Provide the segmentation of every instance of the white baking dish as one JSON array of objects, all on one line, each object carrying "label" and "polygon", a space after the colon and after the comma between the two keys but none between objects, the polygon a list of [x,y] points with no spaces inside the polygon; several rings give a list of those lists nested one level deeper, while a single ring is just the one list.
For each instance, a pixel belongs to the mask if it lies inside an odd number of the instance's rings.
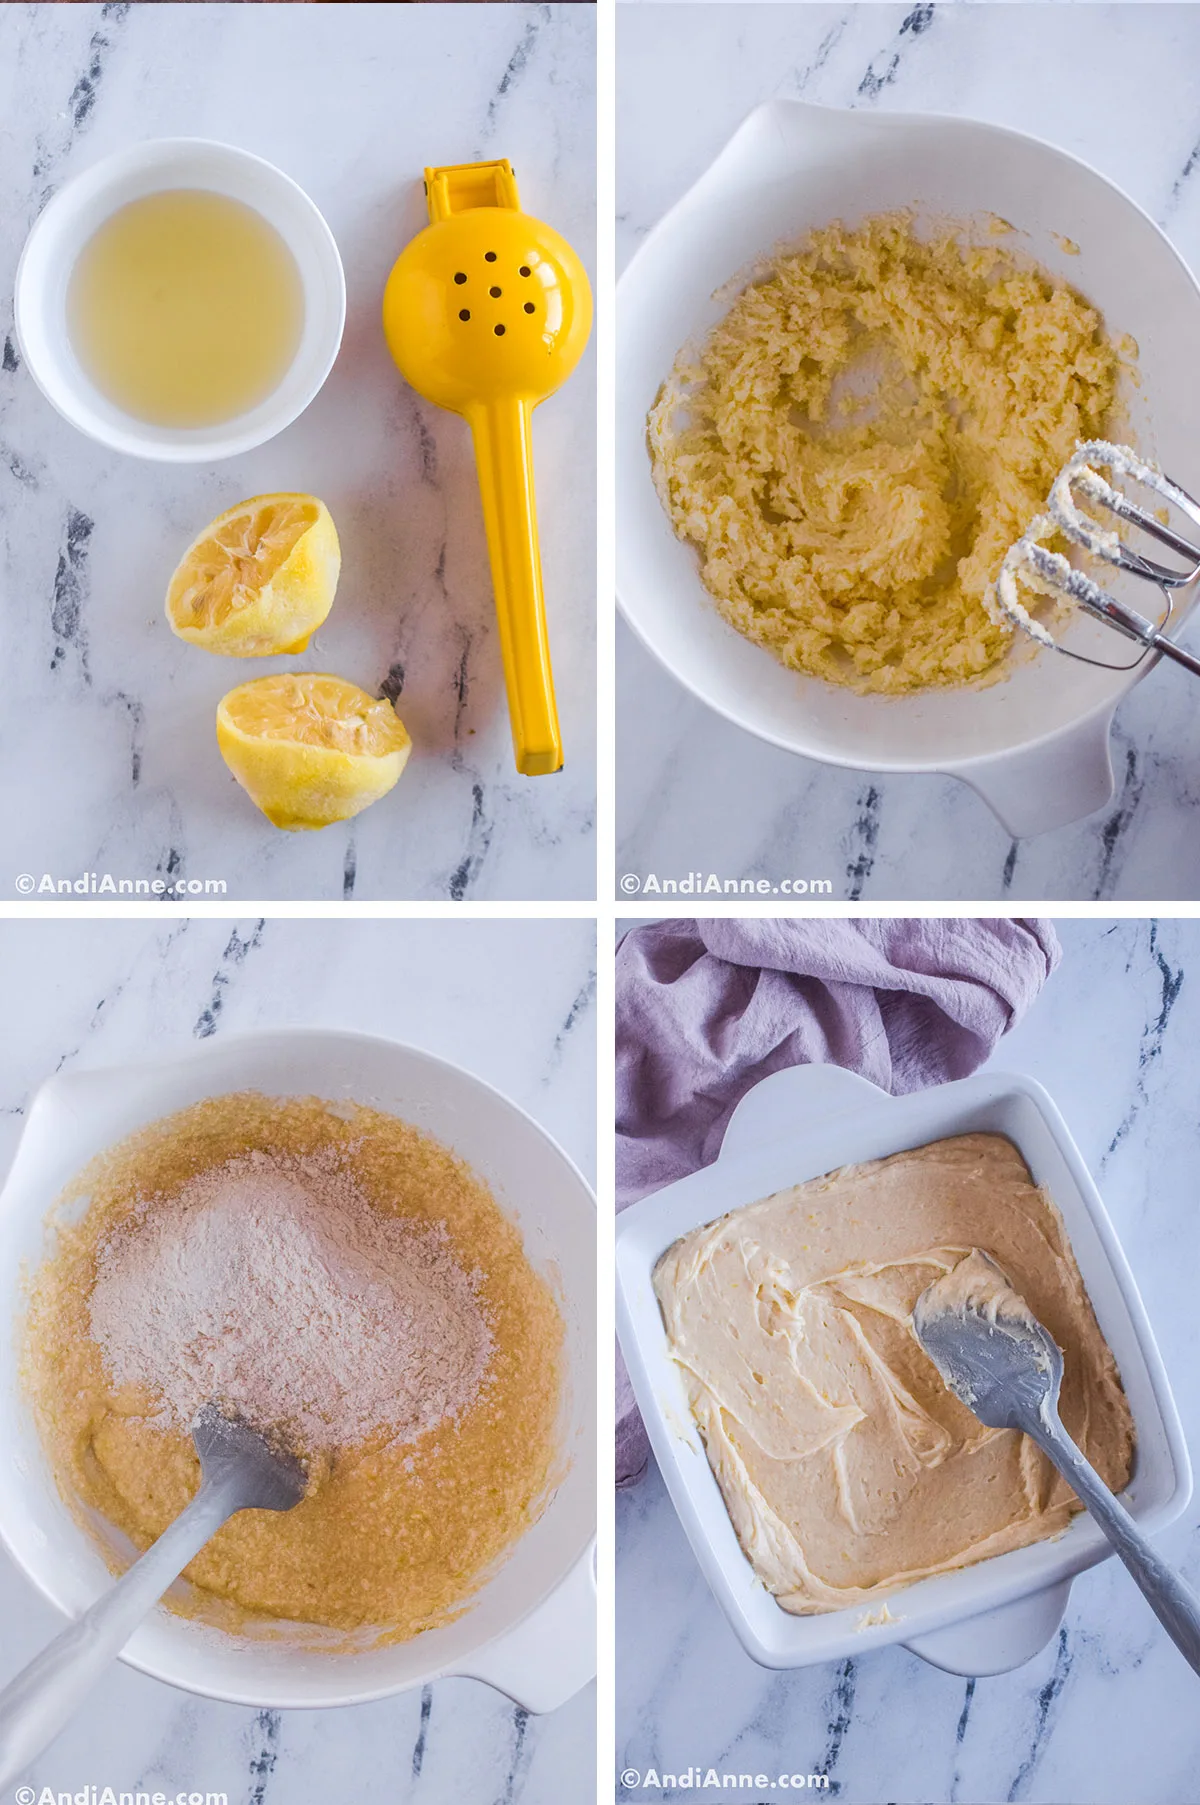
[{"label": "white baking dish", "polygon": [[8,1320],[0,1345],[0,1534],[17,1563],[58,1609],[76,1616],[112,1583],[109,1570],[58,1494],[18,1380],[15,1333],[24,1270],[35,1268],[45,1252],[44,1218],[63,1189],[92,1156],[144,1125],[207,1097],[241,1089],[360,1102],[398,1115],[452,1147],[490,1186],[499,1204],[522,1231],[527,1255],[552,1283],[566,1321],[568,1374],[560,1441],[565,1471],[545,1509],[459,1619],[398,1646],[333,1653],[309,1632],[281,1626],[278,1641],[231,1635],[158,1609],[131,1640],[123,1658],[146,1673],[204,1695],[262,1707],[324,1707],[380,1698],[452,1673],[486,1681],[534,1712],[552,1710],[588,1682],[596,1670],[593,1553],[595,1505],[595,1208],[589,1187],[564,1152],[529,1116],[481,1080],[423,1051],[363,1035],[315,1030],[214,1039],[181,1060],[57,1075],[38,1092],[0,1199],[0,1307]]},{"label": "white baking dish", "polygon": [[[969,119],[823,108],[777,99],[751,114],[711,167],[645,239],[619,282],[616,433],[617,585],[622,610],[640,639],[685,687],[733,723],[785,749],[838,766],[885,772],[944,773],[969,781],[1015,835],[1029,835],[1070,822],[1103,807],[1114,791],[1108,737],[1117,702],[1155,661],[1124,677],[1023,645],[1006,680],[984,688],[932,691],[905,698],[865,696],[791,672],[728,626],[701,585],[695,550],[675,537],[654,490],[646,438],[646,416],[681,347],[704,336],[729,307],[737,280],[780,243],[795,242],[816,226],[911,206],[920,220],[998,215],[1021,229],[1015,243],[1098,304],[1114,332],[1137,339],[1141,386],[1126,397],[1140,442],[1183,485],[1200,494],[1200,290],[1181,258],[1151,219],[1114,185],[1071,155],[1023,134]],[[1084,622],[1072,631],[1071,645],[1120,662],[1134,650],[1108,629]],[[1125,592],[1143,612],[1156,608],[1157,591],[1134,580]],[[1063,236],[1078,243],[1078,256],[1064,249]]]},{"label": "white baking dish", "polygon": [[689,1410],[678,1368],[671,1358],[651,1276],[658,1258],[679,1236],[735,1208],[831,1170],[966,1132],[992,1131],[1012,1139],[1059,1209],[1103,1333],[1118,1362],[1135,1423],[1137,1443],[1133,1476],[1123,1501],[1146,1532],[1160,1530],[1180,1516],[1190,1498],[1191,1474],[1177,1412],[1140,1298],[1098,1193],[1061,1117],[1042,1087],[1025,1077],[986,1074],[896,1099],[840,1067],[806,1066],[775,1073],[753,1089],[736,1109],[715,1164],[642,1200],[619,1217],[616,1252],[618,1330],[634,1388],[668,1490],[708,1582],[748,1654],[767,1667],[787,1668],[840,1659],[899,1641],[934,1664],[965,1676],[995,1673],[1023,1663],[1052,1636],[1064,1611],[1072,1577],[1106,1557],[1109,1545],[1088,1517],[1077,1516],[1063,1536],[909,1586],[890,1597],[886,1622],[861,1606],[806,1618],[787,1614],[761,1584],[741,1550]]}]

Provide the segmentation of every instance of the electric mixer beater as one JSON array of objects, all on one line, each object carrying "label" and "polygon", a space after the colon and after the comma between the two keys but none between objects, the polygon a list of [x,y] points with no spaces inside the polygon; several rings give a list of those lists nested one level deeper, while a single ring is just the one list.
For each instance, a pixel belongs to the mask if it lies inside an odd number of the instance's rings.
[{"label": "electric mixer beater", "polygon": [[[1176,483],[1128,447],[1098,440],[1081,443],[1053,483],[1045,514],[1038,516],[1005,556],[994,592],[992,611],[1046,647],[1085,662],[1117,670],[1134,668],[1151,652],[1160,653],[1200,676],[1200,660],[1163,633],[1173,612],[1172,592],[1188,587],[1200,574],[1200,549],[1134,502],[1097,472],[1097,464],[1156,493],[1200,527],[1200,504]],[[1143,651],[1128,665],[1119,665],[1067,648],[1026,607],[1019,594],[1022,583],[1036,595],[1072,601],[1090,615],[1141,645]],[[1043,541],[1056,533],[1096,558],[1162,589],[1167,610],[1158,622],[1151,621],[1072,564],[1063,553],[1050,549]],[[1184,560],[1184,568],[1165,566],[1126,545],[1116,531],[1099,524],[1081,509],[1076,493],[1085,502],[1144,532]]]}]

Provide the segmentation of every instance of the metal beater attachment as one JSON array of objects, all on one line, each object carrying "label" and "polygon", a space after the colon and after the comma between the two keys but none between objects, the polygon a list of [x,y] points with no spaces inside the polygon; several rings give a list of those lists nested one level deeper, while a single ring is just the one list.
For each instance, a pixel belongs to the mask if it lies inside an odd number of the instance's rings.
[{"label": "metal beater attachment", "polygon": [[[1133,502],[1094,469],[1097,464],[1160,495],[1200,527],[1200,503],[1130,448],[1098,440],[1080,444],[1051,487],[1046,513],[1037,517],[1006,555],[994,589],[994,612],[1041,644],[1086,663],[1116,670],[1132,670],[1151,652],[1162,653],[1200,676],[1200,660],[1163,635],[1172,615],[1172,593],[1200,577],[1200,549]],[[1084,655],[1059,644],[1047,627],[1032,617],[1021,598],[1021,587],[1056,600],[1067,598],[1143,647],[1137,659],[1124,665]],[[1043,542],[1058,533],[1089,554],[1159,587],[1167,605],[1160,621],[1150,621]],[[1083,501],[1142,531],[1186,561],[1184,569],[1168,567],[1127,547],[1116,531],[1103,526],[1082,511],[1076,493]]]}]

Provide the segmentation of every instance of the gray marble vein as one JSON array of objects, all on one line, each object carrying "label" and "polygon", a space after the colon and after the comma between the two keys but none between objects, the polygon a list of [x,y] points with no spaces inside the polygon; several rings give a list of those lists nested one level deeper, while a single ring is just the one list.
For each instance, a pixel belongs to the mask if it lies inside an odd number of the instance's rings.
[{"label": "gray marble vein", "polygon": [[[521,779],[514,772],[474,462],[464,422],[417,399],[390,363],[377,315],[391,261],[423,222],[423,166],[506,154],[517,169],[523,205],[558,227],[592,266],[594,241],[594,9],[575,5],[245,7],[202,4],[6,5],[0,9],[0,502],[6,705],[0,728],[0,896],[23,874],[224,881],[228,898],[421,899],[584,898],[595,893],[594,361],[590,351],[570,383],[537,412],[534,429],[544,570],[567,767],[555,778]],[[81,438],[47,406],[22,366],[12,327],[11,281],[27,230],[48,198],[72,174],[134,138],[189,134],[233,141],[275,162],[305,187],[331,222],[347,271],[349,302],[344,348],[328,384],[304,416],[267,447],[209,468],[166,466],[119,457]],[[235,784],[217,753],[212,721],[219,696],[238,682],[282,668],[330,669],[397,703],[416,749],[397,791],[353,822],[294,836],[272,829]],[[216,512],[256,492],[310,490],[328,501],[342,538],[343,572],[332,616],[299,659],[218,659],[176,641],[160,615],[167,579],[186,545]]]},{"label": "gray marble vein", "polygon": [[[210,1035],[313,1024],[402,1038],[470,1068],[536,1116],[590,1176],[595,1171],[595,931],[592,922],[540,922],[161,920],[0,922],[0,994],[23,1033],[0,1038],[0,1170],[10,1162],[30,1099],[39,1084],[57,1069],[175,1057]],[[352,1799],[365,1805],[550,1805],[591,1796],[595,1775],[594,1688],[547,1717],[530,1717],[488,1686],[451,1679],[379,1703],[336,1711],[259,1711],[192,1697],[118,1664],[36,1768],[30,1783],[73,1797],[87,1784],[132,1792],[226,1791],[231,1805],[304,1805]],[[62,1627],[56,1613],[0,1553],[0,1684]]]},{"label": "gray marble vein", "polygon": [[[757,1668],[741,1650],[701,1577],[654,1466],[645,1482],[617,1496],[618,1769],[679,1769],[691,1762],[756,1772],[829,1773],[829,1795],[853,1805],[993,1805],[997,1800],[1064,1805],[1195,1805],[1200,1746],[1195,1679],[1116,1560],[1110,1560],[1075,1581],[1062,1630],[1033,1660],[1010,1674],[970,1682],[939,1671],[898,1647],[834,1665],[774,1674]],[[1200,922],[1091,919],[1058,923],[1066,958],[1029,1015],[992,1055],[994,1070],[1028,1072],[1050,1090],[1097,1181],[1138,1283],[1174,1388],[1194,1466],[1200,1456],[1200,1371],[1195,1360],[1193,1291],[1200,1255],[1194,1176],[1200,1145]],[[1200,1584],[1200,1500],[1194,1497],[1184,1520],[1158,1539],[1164,1554]],[[758,1794],[690,1790],[662,1796],[698,1801],[735,1796],[758,1804]],[[618,1790],[619,1800],[659,1796]],[[772,1805],[795,1795],[770,1790]]]},{"label": "gray marble vein", "polygon": [[[965,114],[1042,136],[1084,158],[1117,183],[1163,225],[1193,268],[1200,267],[1200,84],[1200,10],[1188,5],[860,5],[694,4],[683,32],[677,5],[628,3],[618,6],[618,263],[626,262],[639,241],[708,165],[748,112],[770,97],[791,96],[830,106]],[[758,742],[689,697],[621,624],[618,629],[617,876],[682,878],[689,873],[828,881],[830,897],[871,901],[938,899],[1186,900],[1200,895],[1200,718],[1193,686],[1181,672],[1157,670],[1120,707],[1112,745],[1118,790],[1110,807],[1092,819],[1016,846],[985,805],[965,785],[934,777],[870,776],[821,766]]]}]

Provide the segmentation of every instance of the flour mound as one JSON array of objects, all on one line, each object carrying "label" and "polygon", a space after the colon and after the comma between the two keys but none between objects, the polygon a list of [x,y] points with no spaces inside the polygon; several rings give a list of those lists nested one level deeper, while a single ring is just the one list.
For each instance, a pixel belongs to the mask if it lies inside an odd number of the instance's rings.
[{"label": "flour mound", "polygon": [[299,1157],[252,1153],[200,1174],[171,1196],[144,1201],[100,1247],[90,1307],[91,1331],[113,1383],[148,1391],[166,1422],[187,1429],[201,1403],[212,1400],[263,1431],[280,1430],[304,1453],[333,1452],[385,1430],[392,1444],[405,1444],[457,1417],[480,1395],[493,1344],[478,1291],[479,1274],[468,1275],[457,1262],[445,1228],[376,1211],[332,1150]]}]

